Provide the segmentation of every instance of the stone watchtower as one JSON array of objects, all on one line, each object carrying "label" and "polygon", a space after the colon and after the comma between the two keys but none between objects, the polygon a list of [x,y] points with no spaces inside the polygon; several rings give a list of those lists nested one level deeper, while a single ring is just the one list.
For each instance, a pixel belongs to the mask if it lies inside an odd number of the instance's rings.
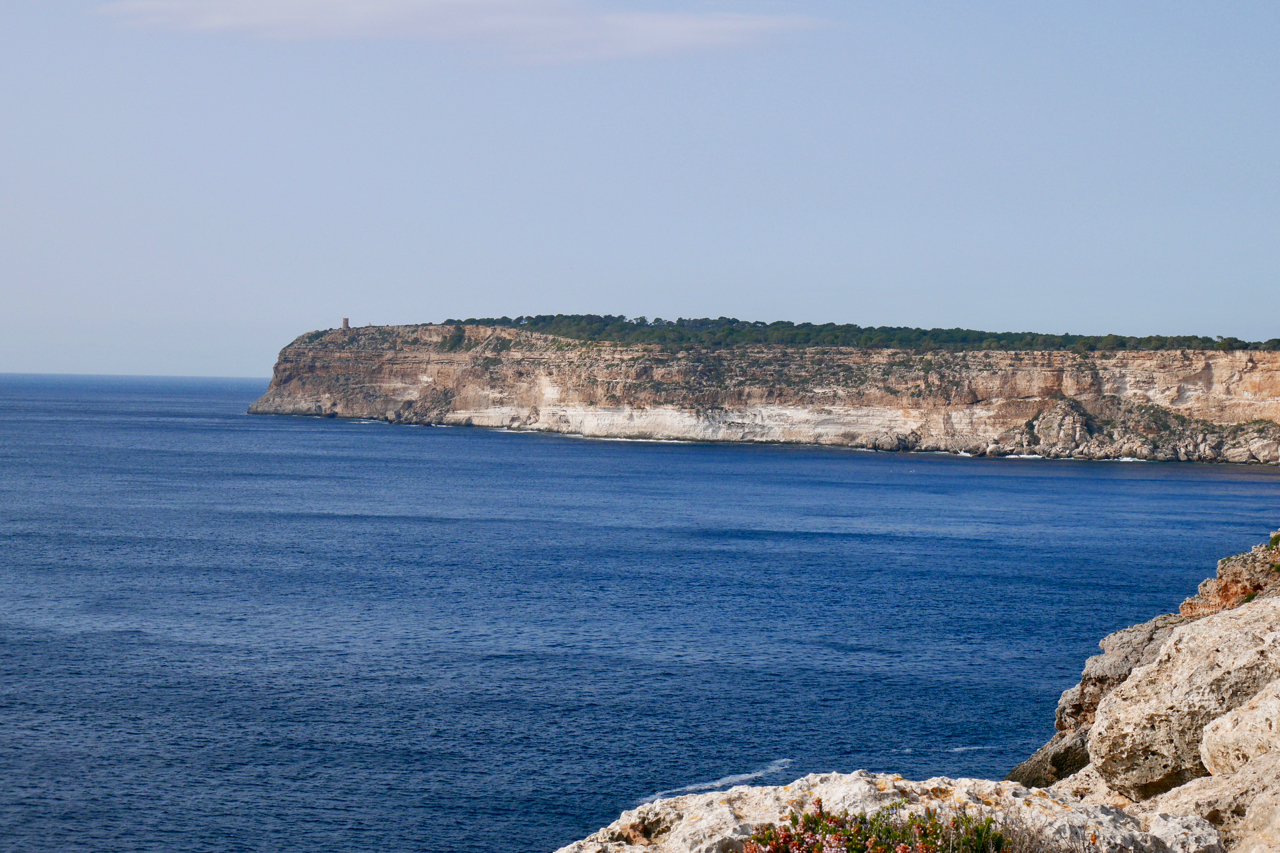
[{"label": "stone watchtower", "polygon": [[344,330],[348,330],[350,328],[349,323],[349,318],[342,318],[342,324],[341,328]]}]

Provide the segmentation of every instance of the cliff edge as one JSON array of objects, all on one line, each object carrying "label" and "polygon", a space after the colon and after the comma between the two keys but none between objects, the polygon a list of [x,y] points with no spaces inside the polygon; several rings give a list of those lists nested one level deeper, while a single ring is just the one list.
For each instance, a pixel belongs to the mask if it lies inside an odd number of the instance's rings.
[{"label": "cliff edge", "polygon": [[1030,351],[911,352],[902,350],[768,345],[671,351],[655,346],[572,340],[510,327],[427,325],[366,327],[313,332],[299,337],[281,351],[268,392],[249,408],[252,413],[362,418],[401,423],[468,425],[605,437],[708,441],[812,443],[882,450],[944,451],[979,456],[1034,455],[1046,457],[1280,463],[1280,352],[1179,350],[1094,352]]}]

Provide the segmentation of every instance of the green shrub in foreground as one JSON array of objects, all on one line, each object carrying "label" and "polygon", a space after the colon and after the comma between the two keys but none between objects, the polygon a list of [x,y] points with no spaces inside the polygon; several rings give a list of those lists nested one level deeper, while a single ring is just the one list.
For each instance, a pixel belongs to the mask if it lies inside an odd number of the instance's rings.
[{"label": "green shrub in foreground", "polygon": [[894,806],[868,815],[825,812],[820,799],[815,799],[812,810],[791,816],[789,824],[760,828],[745,844],[743,853],[1075,853],[1089,848],[1067,842],[1047,839],[1027,827],[1007,822],[998,824],[992,817],[979,817],[964,813],[943,817],[929,809],[923,815],[908,813]]}]

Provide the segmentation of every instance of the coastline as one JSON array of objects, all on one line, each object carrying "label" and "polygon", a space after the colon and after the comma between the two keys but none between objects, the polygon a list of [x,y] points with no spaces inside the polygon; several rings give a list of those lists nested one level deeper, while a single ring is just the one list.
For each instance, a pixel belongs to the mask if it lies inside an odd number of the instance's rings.
[{"label": "coastline", "polygon": [[830,449],[870,454],[941,456],[968,459],[1068,462],[1104,462],[1130,464],[1175,464],[1179,463],[1236,466],[1280,467],[1280,463],[1266,463],[1255,460],[1235,464],[1225,459],[1207,460],[1190,460],[1078,455],[1047,456],[1040,454],[998,453],[976,454],[961,450],[925,449],[889,449],[829,442],[770,440],[726,440],[695,438],[657,438],[587,434],[506,426],[486,426],[473,423],[424,423],[373,418],[362,416],[298,414],[252,411],[246,414],[318,420],[341,420],[360,425],[423,427],[442,429],[477,429],[508,436],[541,435],[586,441],[666,445],[714,445]]},{"label": "coastline", "polygon": [[555,433],[601,439],[818,445],[886,451],[947,452],[958,456],[1216,462],[1280,465],[1280,352],[1171,351],[1082,354],[1058,351],[937,353],[773,346],[739,350],[663,351],[656,347],[603,345],[496,327],[424,326],[334,330],[304,334],[281,351],[268,391],[249,408],[250,413],[345,418]]},{"label": "coastline", "polygon": [[1178,611],[1109,635],[1100,642],[1103,653],[1088,660],[1079,685],[1064,691],[1057,713],[1058,735],[1002,781],[938,778],[913,783],[900,776],[865,772],[814,774],[779,787],[735,786],[731,790],[658,799],[623,813],[617,821],[557,853],[701,853],[738,850],[759,827],[779,824],[821,802],[827,811],[869,814],[886,808],[947,813],[967,812],[1020,821],[1045,836],[1092,851],[1166,853],[1272,853],[1280,848],[1280,534],[1278,530],[1268,542],[1220,561],[1217,570]]}]

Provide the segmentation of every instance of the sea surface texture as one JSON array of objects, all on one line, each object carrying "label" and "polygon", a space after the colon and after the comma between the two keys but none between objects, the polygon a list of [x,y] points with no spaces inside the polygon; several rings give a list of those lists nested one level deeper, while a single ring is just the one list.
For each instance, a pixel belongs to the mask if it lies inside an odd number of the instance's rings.
[{"label": "sea surface texture", "polygon": [[648,798],[748,781],[774,785],[823,769],[1000,777],[1052,734],[1053,708],[1103,634],[1176,608],[1223,556],[1252,547],[1280,524],[1280,471],[1264,467],[981,459],[793,447],[641,443],[243,414],[265,381],[0,377],[0,851],[427,851],[433,853],[552,852]]}]

